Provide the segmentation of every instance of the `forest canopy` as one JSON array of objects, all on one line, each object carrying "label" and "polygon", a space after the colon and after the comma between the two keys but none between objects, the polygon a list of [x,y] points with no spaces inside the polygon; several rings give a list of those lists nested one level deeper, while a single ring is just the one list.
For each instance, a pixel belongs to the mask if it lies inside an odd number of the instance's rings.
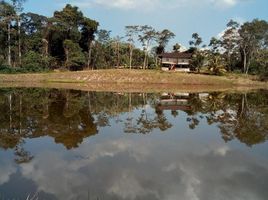
[{"label": "forest canopy", "polygon": [[[100,69],[119,68],[159,69],[161,65],[159,55],[167,51],[167,48],[171,39],[175,38],[175,33],[167,29],[161,30],[157,30],[149,25],[129,25],[125,27],[125,34],[122,36],[111,37],[111,31],[99,29],[99,22],[85,16],[79,8],[68,4],[61,10],[55,11],[53,16],[49,17],[30,12],[26,13],[23,12],[23,4],[26,0],[14,0],[10,1],[0,0],[0,72],[5,73],[28,72],[39,72],[57,69],[66,70]],[[197,33],[192,33],[192,38],[189,42],[189,51],[193,53],[191,64],[192,69],[197,72],[205,70],[213,74],[219,75],[229,72],[236,72],[248,74],[257,74],[267,78],[268,74],[268,23],[264,20],[254,19],[253,21],[240,24],[232,20],[229,21],[226,28],[221,37],[212,37],[209,44],[204,44],[202,37]],[[183,51],[182,46],[178,41],[173,47],[173,52],[179,52]]]}]

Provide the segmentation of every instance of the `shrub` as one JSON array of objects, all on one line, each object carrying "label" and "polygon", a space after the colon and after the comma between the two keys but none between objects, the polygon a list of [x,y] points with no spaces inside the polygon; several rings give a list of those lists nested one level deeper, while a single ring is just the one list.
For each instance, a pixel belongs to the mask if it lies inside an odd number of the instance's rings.
[{"label": "shrub", "polygon": [[0,55],[0,66],[3,66],[5,62],[4,57]]},{"label": "shrub", "polygon": [[85,56],[82,51],[78,43],[74,43],[73,41],[69,40],[65,40],[64,43],[64,47],[66,59],[65,66],[70,70],[77,70],[82,69],[84,64],[85,64],[86,60]]},{"label": "shrub", "polygon": [[226,66],[224,61],[224,57],[223,59],[220,54],[211,54],[209,55],[208,64],[208,69],[211,73],[215,75],[222,76],[226,74],[227,73]]},{"label": "shrub", "polygon": [[25,69],[20,68],[5,66],[6,65],[1,65],[0,68],[0,73],[5,74],[10,74],[21,73],[25,73],[28,72],[23,70]]},{"label": "shrub", "polygon": [[44,57],[40,54],[36,52],[32,51],[30,51],[23,57],[22,64],[22,65],[25,71],[32,72],[36,72],[47,71],[51,61],[51,58],[49,57]]},{"label": "shrub", "polygon": [[50,69],[48,68],[52,60],[50,57],[46,58],[41,55],[41,54],[31,51],[30,51],[23,57],[22,62],[22,67],[14,67],[8,66],[4,64],[4,61],[1,61],[1,57],[0,60],[0,73],[9,74],[22,73],[41,72],[47,71]]}]

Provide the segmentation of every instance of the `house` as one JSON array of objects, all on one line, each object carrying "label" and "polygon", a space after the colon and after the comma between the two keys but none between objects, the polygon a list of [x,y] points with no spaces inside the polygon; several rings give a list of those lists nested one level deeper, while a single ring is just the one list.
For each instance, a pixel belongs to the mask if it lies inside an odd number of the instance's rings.
[{"label": "house", "polygon": [[190,70],[190,62],[192,58],[193,53],[192,53],[188,51],[184,52],[180,52],[164,53],[160,54],[159,57],[161,60],[161,64],[162,70],[166,71],[173,70],[183,72],[189,72]]},{"label": "house", "polygon": [[172,94],[170,93],[163,93],[160,98],[157,105],[157,109],[162,111],[167,110],[175,111],[178,110],[184,111],[188,111],[192,109],[190,105],[189,104],[190,94],[188,93],[176,93]]}]

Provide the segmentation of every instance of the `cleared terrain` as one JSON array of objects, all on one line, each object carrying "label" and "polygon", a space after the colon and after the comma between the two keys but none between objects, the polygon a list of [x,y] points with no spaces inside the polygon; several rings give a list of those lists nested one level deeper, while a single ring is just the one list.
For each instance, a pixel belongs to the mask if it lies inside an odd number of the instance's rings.
[{"label": "cleared terrain", "polygon": [[55,72],[35,74],[16,74],[12,75],[0,74],[0,87],[38,87],[59,88],[63,88],[85,90],[108,91],[131,91],[135,92],[142,91],[147,92],[152,91],[203,91],[236,90],[268,89],[268,83],[258,81],[256,77],[252,76],[231,75],[219,76],[192,74],[172,72],[165,72],[153,70],[133,70],[122,69],[118,70],[95,70],[75,72]]}]

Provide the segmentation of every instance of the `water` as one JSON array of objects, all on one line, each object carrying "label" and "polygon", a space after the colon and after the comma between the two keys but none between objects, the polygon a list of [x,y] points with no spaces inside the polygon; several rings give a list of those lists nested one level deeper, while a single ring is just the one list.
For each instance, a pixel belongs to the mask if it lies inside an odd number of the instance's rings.
[{"label": "water", "polygon": [[157,199],[162,200],[207,200],[224,199],[233,200],[264,200],[268,199],[268,120],[268,91],[259,91],[252,93],[205,93],[199,94],[179,93],[175,94],[111,93],[86,92],[65,90],[33,89],[0,89],[0,199],[65,199],[106,199],[119,200],[123,199],[134,200],[144,199],[149,200]]}]

